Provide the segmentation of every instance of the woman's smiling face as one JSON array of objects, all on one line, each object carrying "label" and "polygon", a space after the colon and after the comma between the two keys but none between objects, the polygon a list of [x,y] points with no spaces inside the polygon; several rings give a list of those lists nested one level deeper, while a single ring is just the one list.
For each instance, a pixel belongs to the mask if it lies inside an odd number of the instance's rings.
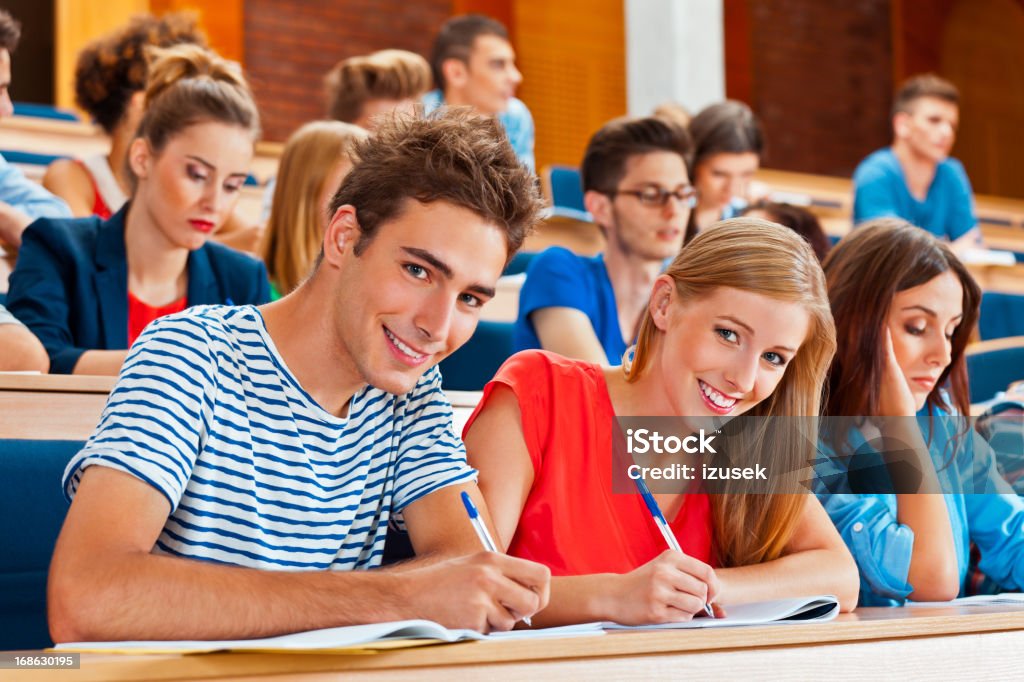
[{"label": "woman's smiling face", "polygon": [[718,287],[709,294],[690,301],[681,301],[671,278],[663,275],[656,284],[651,306],[655,324],[664,332],[659,359],[652,365],[652,371],[661,373],[668,412],[678,416],[733,416],[745,413],[772,394],[807,336],[811,318],[803,305],[729,287]]}]

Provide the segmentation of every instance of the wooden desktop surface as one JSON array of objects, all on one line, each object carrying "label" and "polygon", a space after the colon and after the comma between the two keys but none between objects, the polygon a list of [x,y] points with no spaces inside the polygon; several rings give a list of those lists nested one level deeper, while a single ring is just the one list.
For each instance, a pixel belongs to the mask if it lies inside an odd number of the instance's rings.
[{"label": "wooden desktop surface", "polygon": [[466,643],[346,655],[235,653],[192,655],[138,655],[82,654],[79,670],[19,671],[7,679],[63,682],[140,680],[273,679],[313,681],[341,679],[435,680],[560,679],[610,680],[664,678],[741,678],[862,680],[874,675],[887,679],[957,677],[1019,679],[1024,651],[1024,608],[1011,606],[958,607],[864,608],[828,623],[675,631],[625,632],[575,638]]}]

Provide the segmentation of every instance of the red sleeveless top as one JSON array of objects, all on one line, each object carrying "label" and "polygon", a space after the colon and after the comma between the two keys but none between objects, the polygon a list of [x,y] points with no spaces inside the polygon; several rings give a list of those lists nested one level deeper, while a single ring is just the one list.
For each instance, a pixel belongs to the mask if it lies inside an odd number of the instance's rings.
[{"label": "red sleeveless top", "polygon": [[[601,367],[544,351],[530,350],[516,354],[505,363],[484,390],[483,398],[466,425],[466,431],[490,398],[496,385],[508,386],[515,393],[521,412],[524,439],[534,468],[534,479],[508,553],[547,565],[555,576],[629,572],[653,559],[668,548],[638,492],[614,493],[612,485],[613,456],[612,450],[615,416]],[[713,555],[713,533],[710,500],[705,493],[689,493],[670,525],[685,553],[709,564]]]}]

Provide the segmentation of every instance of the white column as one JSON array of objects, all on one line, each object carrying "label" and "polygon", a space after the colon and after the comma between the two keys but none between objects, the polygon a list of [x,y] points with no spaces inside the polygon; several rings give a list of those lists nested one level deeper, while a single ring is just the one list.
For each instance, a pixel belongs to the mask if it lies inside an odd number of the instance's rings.
[{"label": "white column", "polygon": [[624,0],[626,39],[627,85],[628,109],[631,116],[647,115],[660,103],[672,100],[684,105],[693,115],[705,106],[725,98],[724,37],[722,0]]}]

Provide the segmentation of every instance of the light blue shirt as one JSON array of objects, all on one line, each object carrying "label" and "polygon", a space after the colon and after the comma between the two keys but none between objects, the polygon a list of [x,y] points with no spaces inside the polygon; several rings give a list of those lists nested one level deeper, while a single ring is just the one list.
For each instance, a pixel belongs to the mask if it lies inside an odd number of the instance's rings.
[{"label": "light blue shirt", "polygon": [[937,165],[934,177],[923,202],[909,192],[902,168],[891,147],[872,152],[857,168],[854,174],[854,222],[859,223],[870,219],[884,217],[898,217],[926,230],[940,238],[955,240],[965,234],[977,225],[970,182],[960,162],[949,157]]},{"label": "light blue shirt", "polygon": [[[1024,588],[1024,502],[998,473],[993,452],[986,441],[971,430],[961,436],[958,449],[952,453],[953,438],[967,423],[944,414],[935,417],[932,438],[928,438],[930,429],[928,416],[919,414],[918,418],[943,490],[962,491],[944,494],[954,539],[962,593],[969,565],[971,541],[976,544],[982,554],[978,568],[1002,588],[1016,590]],[[850,446],[857,455],[847,460],[828,452],[816,465],[816,492],[857,562],[861,579],[860,606],[902,605],[914,588],[908,581],[915,532],[897,521],[896,494],[862,494],[851,491],[851,475],[885,465],[860,432],[851,431]]]},{"label": "light blue shirt", "polygon": [[34,220],[41,217],[73,217],[70,209],[66,203],[46,190],[41,186],[25,177],[21,170],[0,156],[0,200],[14,208],[21,211]]},{"label": "light blue shirt", "polygon": [[[534,122],[527,106],[520,100],[513,97],[510,101],[506,111],[499,113],[498,118],[503,125],[513,148],[519,160],[532,171],[536,171],[535,154],[534,156],[535,135]],[[443,93],[439,90],[433,90],[423,96],[422,101],[426,113],[430,113],[444,104]]]}]

